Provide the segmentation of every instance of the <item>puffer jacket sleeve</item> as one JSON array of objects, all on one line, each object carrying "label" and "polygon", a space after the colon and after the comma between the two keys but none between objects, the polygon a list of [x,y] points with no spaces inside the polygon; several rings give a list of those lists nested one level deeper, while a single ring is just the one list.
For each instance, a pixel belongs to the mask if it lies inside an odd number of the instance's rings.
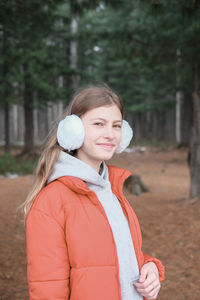
[{"label": "puffer jacket sleeve", "polygon": [[61,225],[53,218],[44,212],[36,208],[32,208],[27,218],[26,226],[27,248],[27,274],[30,300],[64,300],[69,299],[69,274],[70,270],[67,247],[64,231]]}]

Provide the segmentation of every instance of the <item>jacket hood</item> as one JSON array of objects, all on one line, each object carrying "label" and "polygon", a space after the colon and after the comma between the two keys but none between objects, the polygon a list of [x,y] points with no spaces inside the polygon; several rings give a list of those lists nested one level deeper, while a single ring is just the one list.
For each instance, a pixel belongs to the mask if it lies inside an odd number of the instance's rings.
[{"label": "jacket hood", "polygon": [[88,186],[89,187],[91,185],[95,185],[99,187],[104,188],[108,185],[109,181],[108,174],[108,169],[105,163],[106,162],[102,162],[100,169],[100,174],[98,173],[91,167],[87,164],[73,156],[65,152],[61,151],[58,159],[54,166],[53,171],[48,180],[48,183],[57,179],[64,176],[72,176],[80,179],[84,181]]},{"label": "jacket hood", "polygon": [[61,151],[57,161],[54,166],[53,170],[48,180],[48,184],[49,183],[57,179],[58,180],[76,192],[83,194],[90,193],[90,188],[95,185],[97,189],[100,188],[100,189],[108,187],[108,189],[111,183],[112,192],[118,195],[120,194],[123,188],[123,184],[125,180],[129,177],[131,173],[127,170],[113,166],[107,166],[105,162],[102,163],[100,170],[100,174],[98,173],[91,167],[82,161],[73,156]]}]

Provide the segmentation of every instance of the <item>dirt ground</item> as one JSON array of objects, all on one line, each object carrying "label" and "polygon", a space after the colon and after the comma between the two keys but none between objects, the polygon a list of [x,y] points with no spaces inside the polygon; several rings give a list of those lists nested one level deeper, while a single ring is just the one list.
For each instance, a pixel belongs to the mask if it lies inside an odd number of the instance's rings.
[{"label": "dirt ground", "polygon": [[[128,153],[124,153],[114,158],[111,163],[128,169],[134,174],[140,175],[143,181],[149,188],[150,192],[141,194],[140,196],[132,196],[129,191],[125,191],[127,197],[134,209],[139,219],[143,236],[143,251],[160,259],[161,259],[166,268],[166,279],[163,284],[158,299],[163,300],[181,300],[185,299],[194,300],[200,299],[200,258],[199,254],[200,246],[200,200],[192,203],[188,202],[187,198],[189,191],[189,172],[186,160],[187,154],[187,149],[169,149],[164,151],[149,148],[143,153],[139,152]],[[31,184],[32,177],[30,175],[16,178],[17,179],[0,178],[0,289],[0,299],[14,300],[23,300],[28,299],[28,294],[26,276],[25,230],[22,217],[16,210],[23,201]]]}]

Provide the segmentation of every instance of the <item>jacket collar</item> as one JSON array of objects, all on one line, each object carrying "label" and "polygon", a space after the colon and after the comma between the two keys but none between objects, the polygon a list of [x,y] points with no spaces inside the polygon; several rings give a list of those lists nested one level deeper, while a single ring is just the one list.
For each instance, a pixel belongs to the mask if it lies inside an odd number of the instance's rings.
[{"label": "jacket collar", "polygon": [[[109,178],[111,185],[112,190],[114,194],[118,197],[122,194],[124,181],[132,174],[127,170],[113,166],[108,166]],[[92,191],[91,191],[83,180],[79,178],[71,176],[64,176],[57,179],[57,180],[61,182],[75,192],[81,194],[89,194],[94,192]]]}]

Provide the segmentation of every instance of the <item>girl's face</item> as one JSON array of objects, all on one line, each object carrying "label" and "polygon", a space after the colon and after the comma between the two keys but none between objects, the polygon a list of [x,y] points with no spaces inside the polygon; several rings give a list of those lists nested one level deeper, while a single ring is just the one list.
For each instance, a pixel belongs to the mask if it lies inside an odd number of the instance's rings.
[{"label": "girl's face", "polygon": [[77,150],[77,158],[83,161],[92,167],[98,172],[100,165],[103,160],[109,160],[113,155],[120,142],[121,138],[122,115],[118,107],[115,104],[107,106],[103,106],[96,108],[90,110],[83,115],[81,117],[85,130],[85,137],[84,142],[81,148]]}]

